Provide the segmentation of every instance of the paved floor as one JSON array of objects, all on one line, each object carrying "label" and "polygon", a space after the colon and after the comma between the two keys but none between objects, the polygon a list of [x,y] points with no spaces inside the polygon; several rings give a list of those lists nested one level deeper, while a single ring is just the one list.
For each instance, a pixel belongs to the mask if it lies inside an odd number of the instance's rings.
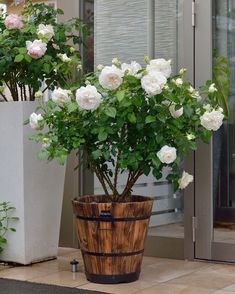
[{"label": "paved floor", "polygon": [[[81,255],[79,250],[69,249],[59,249],[58,259],[29,266],[13,267],[0,266],[0,277],[23,280],[48,284],[53,284],[107,292],[107,293],[124,294],[175,294],[179,293],[186,294],[205,294],[209,293],[226,294],[235,293],[235,265],[216,264],[200,262],[193,262],[177,260],[173,260],[158,258],[145,257],[143,261],[142,270],[140,280],[129,284],[111,285],[102,285],[90,283],[86,280],[83,270]],[[72,258],[77,258],[80,264],[79,273],[71,273],[69,263]]]}]

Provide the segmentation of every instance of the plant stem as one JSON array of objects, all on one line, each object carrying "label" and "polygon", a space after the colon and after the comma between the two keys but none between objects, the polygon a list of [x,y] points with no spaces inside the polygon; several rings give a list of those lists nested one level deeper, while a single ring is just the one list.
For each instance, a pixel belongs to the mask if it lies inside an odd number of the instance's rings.
[{"label": "plant stem", "polygon": [[[119,161],[121,154],[121,149],[119,149],[118,152],[116,163],[115,171],[114,176],[114,187],[116,190],[117,184],[118,175],[119,169]],[[122,144],[125,136],[125,123],[122,127],[120,137],[120,144]]]},{"label": "plant stem", "polygon": [[143,173],[143,171],[141,170],[138,171],[133,173],[130,177],[126,185],[126,187],[122,193],[120,199],[122,201],[123,201],[128,198],[129,194],[131,190],[131,189],[134,185],[138,179]]},{"label": "plant stem", "polygon": [[1,92],[0,91],[0,95],[3,97],[4,101],[8,101],[5,95]]}]

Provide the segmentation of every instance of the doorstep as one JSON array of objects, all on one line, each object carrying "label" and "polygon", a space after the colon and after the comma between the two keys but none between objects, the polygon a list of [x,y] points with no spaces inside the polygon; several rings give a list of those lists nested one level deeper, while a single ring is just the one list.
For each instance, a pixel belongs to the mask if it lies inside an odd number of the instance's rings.
[{"label": "doorstep", "polygon": [[[167,293],[176,294],[174,293],[205,294],[209,293],[226,294],[235,293],[235,266],[231,265],[225,265],[200,262],[193,262],[178,260],[149,257],[144,257],[142,266],[142,270],[139,281],[127,284],[109,285],[96,284],[88,282],[85,277],[83,264],[80,250],[68,248],[59,248],[58,253],[58,259],[26,266],[7,266],[0,264],[0,278],[6,278],[62,286],[78,288],[117,294],[146,294]],[[73,274],[70,270],[70,261],[75,258],[79,263],[78,272]]]}]

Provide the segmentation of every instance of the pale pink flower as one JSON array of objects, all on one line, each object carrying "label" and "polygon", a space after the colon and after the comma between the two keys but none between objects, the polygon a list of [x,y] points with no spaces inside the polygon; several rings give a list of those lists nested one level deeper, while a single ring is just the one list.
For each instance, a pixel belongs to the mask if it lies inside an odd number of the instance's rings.
[{"label": "pale pink flower", "polygon": [[44,43],[40,40],[34,40],[33,42],[29,41],[26,41],[26,46],[28,51],[28,55],[29,55],[34,59],[38,59],[42,57],[45,53],[47,49],[47,44]]},{"label": "pale pink flower", "polygon": [[8,15],[5,19],[4,23],[7,29],[21,29],[23,26],[23,24],[20,16],[16,14],[12,14]]}]

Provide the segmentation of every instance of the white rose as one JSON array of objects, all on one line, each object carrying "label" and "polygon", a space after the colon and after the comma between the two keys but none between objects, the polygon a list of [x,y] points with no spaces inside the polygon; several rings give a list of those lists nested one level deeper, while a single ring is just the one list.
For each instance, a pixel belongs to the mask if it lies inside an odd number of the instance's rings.
[{"label": "white rose", "polygon": [[96,87],[95,87],[91,85],[86,85],[88,86],[84,87],[83,86],[77,90],[76,95],[76,100],[79,106],[83,109],[89,110],[93,110],[97,108],[100,105],[101,101],[101,94],[97,91]]},{"label": "white rose", "polygon": [[40,40],[34,40],[33,42],[29,41],[26,41],[26,46],[28,51],[27,53],[34,59],[38,59],[42,57],[45,53],[47,49],[47,44],[44,43]]},{"label": "white rose", "polygon": [[200,117],[201,125],[207,129],[210,130],[216,131],[220,128],[223,123],[224,116],[222,112],[217,110],[212,109],[214,110],[210,111],[207,111]]},{"label": "white rose", "polygon": [[174,83],[179,87],[183,84],[183,80],[180,78],[176,78],[178,79],[174,80]]},{"label": "white rose", "polygon": [[142,87],[150,97],[154,96],[161,93],[163,88],[167,82],[167,80],[165,76],[161,73],[156,71],[150,71],[147,75],[143,76],[141,80],[141,85]]},{"label": "white rose", "polygon": [[214,83],[212,83],[209,87],[208,91],[210,92],[208,93],[213,93],[217,91],[217,88],[216,88]]},{"label": "white rose", "polygon": [[193,176],[188,173],[184,171],[181,178],[178,181],[180,190],[181,189],[185,189],[189,184],[189,183],[193,182]]},{"label": "white rose", "polygon": [[52,39],[51,38],[55,35],[53,27],[50,25],[48,25],[40,24],[38,27],[37,33],[40,39],[41,36],[47,39],[48,41]]},{"label": "white rose", "polygon": [[66,53],[62,54],[58,54],[58,56],[63,62],[67,63],[71,61],[71,58],[68,57]]},{"label": "white rose", "polygon": [[43,121],[43,118],[41,114],[32,113],[30,116],[29,121],[30,126],[32,129],[39,130],[41,129],[41,127],[39,123],[42,119]]},{"label": "white rose", "polygon": [[56,104],[61,105],[67,102],[70,102],[71,100],[71,98],[69,96],[68,90],[63,90],[65,89],[57,88],[59,89],[55,89],[52,94],[52,99]]},{"label": "white rose", "polygon": [[169,110],[172,116],[172,117],[176,118],[180,117],[183,113],[183,109],[184,111],[183,107],[179,108],[181,109],[175,110],[176,103],[175,105],[174,103],[170,105]]},{"label": "white rose", "polygon": [[99,82],[102,87],[106,89],[113,90],[117,89],[122,83],[123,81],[123,74],[122,70],[118,68],[114,65],[110,66],[105,66],[102,70],[99,76]]},{"label": "white rose", "polygon": [[149,66],[148,64],[146,68],[148,72],[149,71],[155,70],[162,73],[166,78],[170,77],[171,73],[171,60],[168,60],[168,61],[162,58],[158,59],[156,59],[150,60]]},{"label": "white rose", "polygon": [[138,74],[138,70],[139,72],[142,68],[140,64],[135,61],[132,61],[130,64],[124,63],[121,65],[121,68],[124,74],[126,73],[128,74],[136,77],[139,78],[141,77],[141,74]]},{"label": "white rose", "polygon": [[166,146],[164,146],[160,149],[161,150],[157,152],[157,156],[162,163],[164,163],[169,164],[174,162],[177,156],[176,153],[176,148],[165,145]]}]

